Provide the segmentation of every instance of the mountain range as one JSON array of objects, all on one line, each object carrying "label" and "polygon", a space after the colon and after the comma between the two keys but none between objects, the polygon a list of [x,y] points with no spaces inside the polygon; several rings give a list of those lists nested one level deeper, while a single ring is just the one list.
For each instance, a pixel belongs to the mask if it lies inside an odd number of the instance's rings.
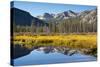
[{"label": "mountain range", "polygon": [[70,10],[62,12],[62,13],[55,14],[45,13],[42,15],[40,15],[36,17],[32,16],[29,12],[16,8],[11,8],[11,17],[12,19],[11,20],[17,24],[15,25],[25,25],[23,26],[27,25],[31,25],[32,21],[35,25],[39,25],[37,26],[46,24],[50,21],[59,21],[72,18],[80,18],[80,22],[82,22],[85,23],[83,22],[92,23],[97,21],[96,17],[97,19],[97,14],[96,9],[90,10],[86,10],[82,12],[78,13],[75,12]]},{"label": "mountain range", "polygon": [[78,16],[76,15],[78,14],[70,10],[66,11],[65,11],[61,13],[55,14],[44,13],[41,17],[41,15],[36,17],[43,20],[49,20],[47,21],[55,19],[58,20],[68,19],[69,18]]},{"label": "mountain range", "polygon": [[97,14],[96,9],[92,10],[88,10],[78,13],[75,12],[70,10],[62,12],[63,13],[53,14],[45,13],[41,16],[42,15],[36,17],[42,20],[48,21],[53,20],[58,20],[58,21],[71,18],[75,18],[79,17],[81,20],[81,22],[87,22],[91,23],[92,21],[96,21],[97,16],[95,15],[97,15],[96,12]]},{"label": "mountain range", "polygon": [[43,25],[44,23],[45,22],[37,18],[32,16],[29,12],[16,8],[11,8],[11,21],[12,21],[17,25],[21,25],[25,26],[26,25],[30,26],[32,22],[37,26],[39,25]]}]

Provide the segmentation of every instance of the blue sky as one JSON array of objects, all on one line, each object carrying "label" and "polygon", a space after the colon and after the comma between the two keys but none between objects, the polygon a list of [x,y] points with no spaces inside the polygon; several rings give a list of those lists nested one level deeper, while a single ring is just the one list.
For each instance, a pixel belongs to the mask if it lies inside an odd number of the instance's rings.
[{"label": "blue sky", "polygon": [[30,14],[34,16],[41,15],[44,13],[56,13],[54,14],[66,11],[71,10],[75,12],[80,12],[86,10],[91,10],[96,8],[96,6],[80,5],[76,5],[68,4],[58,4],[46,3],[32,2],[16,1],[14,1],[14,7],[24,10],[30,12]]}]

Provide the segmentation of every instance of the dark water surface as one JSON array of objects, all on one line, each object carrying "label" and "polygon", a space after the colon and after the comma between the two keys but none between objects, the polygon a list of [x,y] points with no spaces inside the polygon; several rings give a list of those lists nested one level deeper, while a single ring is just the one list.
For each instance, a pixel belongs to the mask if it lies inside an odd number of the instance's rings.
[{"label": "dark water surface", "polygon": [[30,51],[32,52],[28,54],[28,55],[14,59],[14,64],[15,66],[24,65],[32,65],[45,64],[49,64],[60,63],[64,63],[79,62],[92,61],[96,61],[97,60],[96,57],[88,55],[85,55],[79,52],[75,52],[75,50],[70,50],[70,51],[65,53],[62,51],[60,51],[56,49],[49,49],[51,50],[45,49],[43,47],[41,48],[36,49],[32,51]]}]

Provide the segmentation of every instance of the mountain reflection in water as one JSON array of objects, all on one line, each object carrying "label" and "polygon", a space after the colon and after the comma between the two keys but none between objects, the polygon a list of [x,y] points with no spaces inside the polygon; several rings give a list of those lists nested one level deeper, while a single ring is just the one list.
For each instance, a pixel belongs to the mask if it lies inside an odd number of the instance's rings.
[{"label": "mountain reflection in water", "polygon": [[72,49],[74,50],[72,50],[68,48],[62,48],[62,49],[58,47],[55,48],[50,46],[51,47],[37,47],[39,48],[32,50],[34,51],[29,52],[31,53],[27,55],[16,59],[14,59],[14,64],[15,66],[22,65],[33,65],[42,64],[46,64],[61,63],[65,63],[76,62],[91,61],[96,61],[96,57],[88,55],[86,55],[77,50]]}]

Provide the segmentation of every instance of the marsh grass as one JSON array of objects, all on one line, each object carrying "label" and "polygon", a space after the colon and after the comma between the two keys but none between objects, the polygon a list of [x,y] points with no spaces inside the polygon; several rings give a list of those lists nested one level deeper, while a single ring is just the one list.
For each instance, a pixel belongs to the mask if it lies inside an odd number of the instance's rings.
[{"label": "marsh grass", "polygon": [[13,37],[13,41],[11,41],[15,44],[18,44],[26,46],[31,46],[29,47],[36,46],[56,46],[54,47],[59,46],[63,46],[71,48],[96,48],[97,46],[97,40],[95,39],[97,39],[95,34],[89,35],[90,34],[86,35],[78,34],[79,35],[75,34],[77,35],[73,34],[69,34],[65,35],[52,35],[54,36],[50,35],[46,36],[48,35],[43,36],[45,35],[34,35],[36,36],[32,35],[31,36],[27,35],[17,35]]}]

